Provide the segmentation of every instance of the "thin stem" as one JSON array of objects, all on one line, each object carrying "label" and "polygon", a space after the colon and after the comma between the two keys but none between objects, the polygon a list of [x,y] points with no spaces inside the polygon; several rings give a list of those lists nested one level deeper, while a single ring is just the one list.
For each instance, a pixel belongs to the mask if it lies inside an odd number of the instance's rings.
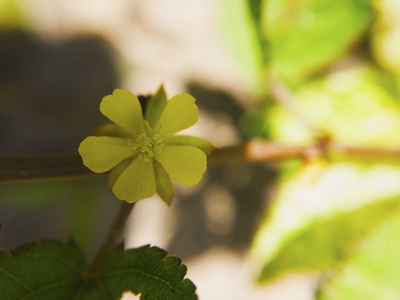
[{"label": "thin stem", "polygon": [[83,275],[83,282],[75,298],[77,300],[81,298],[87,286],[95,277],[98,272],[100,265],[102,261],[106,255],[119,241],[122,235],[123,230],[127,219],[134,205],[126,202],[122,200],[119,209],[116,215],[102,244],[95,255],[91,262],[90,262]]},{"label": "thin stem", "polygon": [[95,174],[83,165],[81,157],[78,155],[38,155],[36,156],[8,156],[0,157],[0,182],[26,180],[41,179],[60,178],[91,175]]},{"label": "thin stem", "polygon": [[[255,139],[236,145],[222,148],[214,150],[208,158],[208,166],[222,165],[234,161],[261,162],[277,162],[289,159],[308,159],[317,155],[325,153],[331,153],[340,154],[350,158],[391,159],[400,160],[400,149],[391,149],[349,146],[329,141],[320,142],[314,145],[300,147],[283,145],[278,143],[263,139]],[[0,182],[57,178],[68,178],[78,176],[83,176],[98,175],[85,167],[79,155],[53,155],[51,156],[40,156],[18,157],[8,156],[4,157],[0,157]]]}]

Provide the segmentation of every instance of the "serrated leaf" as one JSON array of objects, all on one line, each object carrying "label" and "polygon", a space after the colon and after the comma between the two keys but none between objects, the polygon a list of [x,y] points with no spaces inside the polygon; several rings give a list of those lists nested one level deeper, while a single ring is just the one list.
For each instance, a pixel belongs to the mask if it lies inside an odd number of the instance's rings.
[{"label": "serrated leaf", "polygon": [[0,294],[2,300],[55,300],[71,299],[79,286],[80,274],[85,266],[85,260],[82,253],[75,244],[71,243],[64,244],[52,241],[43,241],[35,243],[24,245],[10,252],[0,252]]},{"label": "serrated leaf", "polygon": [[167,299],[171,300],[188,299],[197,299],[195,292],[195,285],[188,279],[183,279],[187,270],[186,266],[182,265],[180,259],[175,257],[166,257],[167,253],[162,249],[155,247],[144,246],[139,248],[124,251],[122,247],[116,248],[109,253],[104,260],[100,268],[98,276],[95,277],[91,284],[91,288],[82,299],[84,300],[117,299],[125,291],[129,290],[137,294],[141,293],[141,300],[158,299]]},{"label": "serrated leaf", "polygon": [[87,270],[85,259],[79,248],[72,242],[65,244],[53,241],[44,241],[21,246],[12,252],[0,252],[0,294],[2,300],[42,300],[83,299],[87,300],[94,299],[99,300],[104,299],[108,300],[119,299],[124,291],[132,291],[137,294],[141,293],[141,299],[168,299],[172,300],[189,299],[197,299],[194,284],[188,279],[184,279],[187,270],[179,258],[167,256],[166,252],[159,248],[146,246],[139,248],[124,251],[122,246],[112,250],[106,255],[99,268],[95,270]]},{"label": "serrated leaf", "polygon": [[361,166],[339,163],[327,167],[322,165],[310,165],[298,175],[284,183],[278,196],[275,205],[259,229],[252,247],[251,254],[255,262],[261,263],[260,280],[267,280],[293,270],[300,271],[314,271],[332,267],[335,262],[349,254],[352,244],[375,226],[381,220],[389,215],[400,206],[400,169],[389,165]]},{"label": "serrated leaf", "polygon": [[263,27],[265,37],[269,45],[265,49],[269,57],[272,70],[278,77],[293,83],[297,83],[303,80],[308,76],[344,54],[357,39],[361,39],[362,34],[368,29],[373,17],[373,11],[369,0],[359,0],[355,1],[341,0],[332,1],[310,0],[299,1],[295,0],[263,0]]},{"label": "serrated leaf", "polygon": [[375,229],[350,258],[347,263],[335,273],[333,277],[323,284],[318,294],[317,300],[332,300],[336,299],[345,300],[361,299],[366,300],[391,300],[400,299],[400,279],[399,275],[400,255],[400,240],[398,236],[400,231],[400,217],[397,213],[396,217],[391,218]]}]

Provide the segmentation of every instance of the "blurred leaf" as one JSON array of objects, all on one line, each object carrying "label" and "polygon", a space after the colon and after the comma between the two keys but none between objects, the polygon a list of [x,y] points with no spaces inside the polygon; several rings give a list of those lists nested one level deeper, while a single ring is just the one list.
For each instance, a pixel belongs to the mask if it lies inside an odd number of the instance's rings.
[{"label": "blurred leaf", "polygon": [[[296,93],[293,103],[304,118],[314,126],[332,137],[334,141],[354,146],[364,146],[394,148],[400,146],[400,110],[397,92],[394,79],[386,74],[372,69],[360,67],[345,71],[335,72],[325,78],[306,85]],[[301,145],[307,145],[315,141],[314,133],[309,130],[307,126],[282,107],[275,107],[267,112],[266,120],[270,125],[270,131],[273,138],[278,141],[289,144]]]},{"label": "blurred leaf", "polygon": [[265,38],[268,42],[266,49],[270,62],[271,71],[281,79],[291,83],[297,83],[302,81],[311,74],[344,55],[357,40],[361,40],[362,36],[370,25],[373,18],[373,11],[370,4],[370,0],[322,0],[283,0],[263,0],[262,19]]},{"label": "blurred leaf", "polygon": [[[166,252],[158,248],[146,246],[125,251],[121,246],[109,252],[101,263],[99,269],[94,272],[85,269],[85,260],[82,253],[75,244],[71,243],[64,244],[52,241],[44,241],[22,246],[9,253],[4,252],[0,253],[0,294],[4,300],[18,300],[22,299],[31,300],[94,299],[98,300],[105,299],[119,299],[123,292],[132,291],[136,294],[141,294],[141,299],[197,299],[195,292],[195,287],[191,281],[184,278],[187,269],[178,258],[166,256]],[[85,286],[85,290],[80,290],[84,278],[89,284]]]},{"label": "blurred leaf", "polygon": [[238,61],[241,68],[242,79],[251,91],[256,94],[261,94],[264,90],[264,59],[259,29],[260,27],[259,21],[260,7],[261,0],[239,0],[235,1],[223,0],[221,3],[221,9],[224,13],[221,20],[222,33],[221,37],[223,41],[232,52]]},{"label": "blurred leaf", "polygon": [[22,4],[20,0],[0,0],[0,27],[10,29],[20,28],[24,28],[28,26],[27,17],[25,12],[22,8]]},{"label": "blurred leaf", "polygon": [[361,166],[340,163],[327,166],[319,163],[315,163],[308,166],[299,174],[283,183],[279,194],[273,207],[258,231],[251,250],[251,255],[255,262],[262,263],[260,280],[270,279],[290,270],[305,271],[318,270],[332,267],[335,262],[348,254],[353,243],[377,225],[378,221],[386,217],[400,206],[400,173],[400,169],[389,165]]},{"label": "blurred leaf", "polygon": [[398,17],[400,13],[400,2],[396,0],[388,0],[384,1],[375,1],[376,10],[378,10],[377,19],[374,25],[374,29],[372,32],[372,43],[371,43],[374,56],[378,63],[387,69],[396,73],[400,76],[400,21]]},{"label": "blurred leaf", "polygon": [[399,215],[386,221],[382,226],[375,229],[371,234],[351,257],[341,270],[337,271],[331,279],[323,284],[321,289],[317,298],[321,300],[337,299],[344,300],[362,299],[365,300],[391,300],[400,299],[400,279],[399,275],[400,253],[398,250],[400,246],[399,234],[400,230],[400,220]]}]

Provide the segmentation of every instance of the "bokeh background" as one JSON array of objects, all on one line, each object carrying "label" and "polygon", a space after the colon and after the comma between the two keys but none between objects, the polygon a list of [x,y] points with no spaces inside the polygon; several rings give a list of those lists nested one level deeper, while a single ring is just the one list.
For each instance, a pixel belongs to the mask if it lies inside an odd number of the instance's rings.
[{"label": "bokeh background", "polygon": [[[59,154],[75,154],[80,142],[106,120],[97,109],[102,97],[121,87],[142,95],[154,93],[162,83],[169,97],[186,90],[194,96],[200,109],[200,121],[189,133],[207,138],[219,147],[234,145],[249,138],[267,138],[287,145],[306,146],[328,139],[350,146],[400,149],[399,75],[400,71],[400,3],[396,0],[319,1],[269,0],[172,0],[103,0],[99,1],[19,0],[0,0],[0,155]],[[137,203],[126,228],[125,239],[126,246],[156,245],[181,258],[188,267],[188,276],[196,285],[200,299],[348,299],[341,294],[324,292],[342,280],[333,278],[320,293],[315,293],[330,273],[321,275],[321,270],[334,270],[350,257],[355,244],[367,237],[378,222],[387,219],[397,210],[400,193],[400,170],[396,159],[378,159],[367,156],[360,160],[333,153],[307,161],[297,160],[277,164],[232,162],[220,167],[210,167],[199,185],[189,188],[176,184],[176,194],[170,208],[155,197]],[[89,257],[98,246],[120,202],[107,192],[105,175],[79,179],[9,183],[0,184],[0,251],[6,251],[20,244],[44,238],[62,239],[74,237]],[[400,291],[389,284],[387,295],[400,295]]]}]

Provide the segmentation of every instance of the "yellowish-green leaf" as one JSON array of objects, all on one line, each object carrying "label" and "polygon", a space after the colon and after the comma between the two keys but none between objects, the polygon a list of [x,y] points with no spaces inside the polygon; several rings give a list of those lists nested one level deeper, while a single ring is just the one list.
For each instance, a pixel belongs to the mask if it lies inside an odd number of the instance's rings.
[{"label": "yellowish-green leaf", "polygon": [[400,255],[399,249],[400,245],[399,233],[400,231],[400,215],[391,218],[378,227],[374,229],[370,235],[350,257],[345,265],[338,267],[332,278],[323,284],[321,289],[318,294],[317,300],[352,300],[356,299],[371,300],[391,300],[400,299],[400,279],[399,275]]},{"label": "yellowish-green leaf", "polygon": [[[400,108],[396,99],[398,97],[393,88],[394,84],[392,79],[386,75],[376,70],[367,68],[356,68],[351,70],[332,73],[325,78],[306,85],[295,94],[295,105],[300,115],[315,127],[331,136],[334,141],[348,145],[357,146],[396,148],[400,147]],[[315,133],[310,131],[306,124],[282,107],[276,107],[268,111],[266,118],[270,124],[269,130],[274,139],[285,144],[306,145],[314,143],[315,139]]]},{"label": "yellowish-green leaf", "polygon": [[240,76],[250,92],[258,96],[264,94],[264,80],[265,82],[264,72],[265,63],[260,32],[260,24],[259,20],[260,8],[259,8],[261,1],[235,0],[236,1],[224,0],[220,3],[223,14],[220,20],[222,29],[221,40],[229,49],[237,61],[240,68]]},{"label": "yellowish-green leaf", "polygon": [[270,279],[284,273],[292,271],[318,270],[331,267],[337,260],[342,258],[349,253],[349,246],[359,237],[364,235],[376,225],[378,221],[390,214],[400,205],[400,168],[389,165],[360,166],[343,163],[338,163],[330,166],[316,165],[310,165],[299,174],[282,183],[276,201],[257,232],[251,251],[251,256],[259,266],[261,261],[260,280]]}]

